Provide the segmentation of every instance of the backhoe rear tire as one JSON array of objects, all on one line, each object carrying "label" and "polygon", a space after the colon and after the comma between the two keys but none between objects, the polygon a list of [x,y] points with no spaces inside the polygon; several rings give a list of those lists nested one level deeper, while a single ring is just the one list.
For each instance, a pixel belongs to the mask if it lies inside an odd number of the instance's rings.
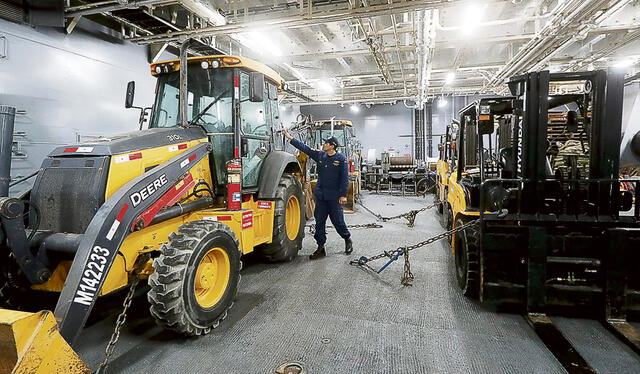
[{"label": "backhoe rear tire", "polygon": [[291,174],[285,173],[281,178],[276,192],[275,207],[275,212],[272,243],[262,245],[257,248],[257,252],[268,262],[287,262],[293,260],[297,255],[302,246],[306,221],[305,212],[305,198],[302,191],[302,184]]},{"label": "backhoe rear tire", "polygon": [[226,225],[219,222],[193,221],[180,226],[178,232],[170,235],[167,243],[162,246],[160,256],[155,259],[153,265],[155,272],[147,279],[151,289],[148,294],[151,314],[159,325],[185,335],[192,336],[207,334],[227,316],[227,312],[232,305],[237,292],[241,267],[241,253],[234,232]]},{"label": "backhoe rear tire", "polygon": [[[480,266],[479,231],[476,226],[471,226],[460,232],[455,233],[455,250],[454,254],[455,260],[455,270],[457,282],[463,294],[471,299],[479,299]],[[458,225],[468,223],[461,220]]]}]

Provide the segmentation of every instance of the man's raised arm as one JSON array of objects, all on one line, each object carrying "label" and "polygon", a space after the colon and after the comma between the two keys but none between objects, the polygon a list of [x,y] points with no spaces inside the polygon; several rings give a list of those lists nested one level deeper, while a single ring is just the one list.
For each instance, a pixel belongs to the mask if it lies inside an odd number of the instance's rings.
[{"label": "man's raised arm", "polygon": [[285,137],[290,140],[291,145],[298,149],[306,154],[315,161],[318,162],[320,155],[320,151],[311,149],[311,148],[302,142],[294,138],[283,128],[282,130]]}]

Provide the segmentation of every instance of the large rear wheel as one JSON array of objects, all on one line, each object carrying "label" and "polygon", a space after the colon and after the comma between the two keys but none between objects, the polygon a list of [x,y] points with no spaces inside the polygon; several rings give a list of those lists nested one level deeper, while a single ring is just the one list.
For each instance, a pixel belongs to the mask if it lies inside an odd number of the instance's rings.
[{"label": "large rear wheel", "polygon": [[306,223],[305,210],[305,201],[300,182],[292,174],[284,174],[281,179],[276,193],[275,206],[275,212],[272,243],[262,245],[257,248],[259,254],[269,262],[275,262],[290,261],[296,256],[302,246],[302,240],[304,236],[304,228]]},{"label": "large rear wheel", "polygon": [[[471,226],[462,231],[455,234],[455,252],[454,250],[455,261],[456,277],[458,285],[465,296],[476,299],[479,297],[479,274],[480,270],[479,261],[479,231],[476,226]],[[461,220],[457,225],[461,225],[467,222]]]},{"label": "large rear wheel", "polygon": [[218,222],[192,221],[181,226],[177,232],[170,235],[169,242],[162,246],[160,256],[154,260],[155,271],[149,278],[148,282],[151,288],[148,294],[148,299],[151,305],[150,310],[157,323],[167,328],[190,336],[206,334],[224,319],[235,298],[240,278],[241,263],[240,259],[241,255],[234,232],[227,225]]}]

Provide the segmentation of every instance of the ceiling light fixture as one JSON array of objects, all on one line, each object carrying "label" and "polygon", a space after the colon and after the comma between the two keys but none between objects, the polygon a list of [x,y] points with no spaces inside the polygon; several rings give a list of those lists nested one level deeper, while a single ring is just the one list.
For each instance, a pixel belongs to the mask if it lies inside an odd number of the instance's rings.
[{"label": "ceiling light fixture", "polygon": [[351,112],[356,113],[358,113],[360,110],[360,108],[358,104],[353,104],[350,106]]},{"label": "ceiling light fixture", "polygon": [[446,77],[445,80],[445,85],[449,85],[450,84],[454,81],[455,77],[455,73],[453,72],[449,72]]},{"label": "ceiling light fixture", "polygon": [[486,4],[481,5],[473,4],[468,6],[466,10],[461,18],[461,24],[462,34],[466,36],[472,35],[477,27],[481,21],[487,6]]},{"label": "ceiling light fixture", "polygon": [[257,32],[250,32],[248,33],[232,34],[231,37],[247,47],[255,51],[259,51],[261,53],[266,52],[266,54],[274,56],[282,56],[282,51],[272,40]]},{"label": "ceiling light fixture", "polygon": [[638,61],[635,59],[631,58],[628,58],[614,62],[613,67],[618,68],[625,68],[633,66]]},{"label": "ceiling light fixture", "polygon": [[330,93],[334,92],[334,88],[331,84],[326,81],[318,81],[316,84],[316,88],[317,88],[328,93]]}]

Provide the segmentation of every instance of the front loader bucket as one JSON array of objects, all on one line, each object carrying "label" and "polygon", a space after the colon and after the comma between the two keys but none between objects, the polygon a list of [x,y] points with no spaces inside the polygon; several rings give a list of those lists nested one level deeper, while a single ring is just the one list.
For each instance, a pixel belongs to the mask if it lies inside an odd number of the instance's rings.
[{"label": "front loader bucket", "polygon": [[52,313],[48,311],[43,311],[36,313],[23,312],[4,309],[0,309],[0,374],[23,374],[68,373],[72,374],[81,373],[90,373],[89,369],[59,333],[57,323]]}]

